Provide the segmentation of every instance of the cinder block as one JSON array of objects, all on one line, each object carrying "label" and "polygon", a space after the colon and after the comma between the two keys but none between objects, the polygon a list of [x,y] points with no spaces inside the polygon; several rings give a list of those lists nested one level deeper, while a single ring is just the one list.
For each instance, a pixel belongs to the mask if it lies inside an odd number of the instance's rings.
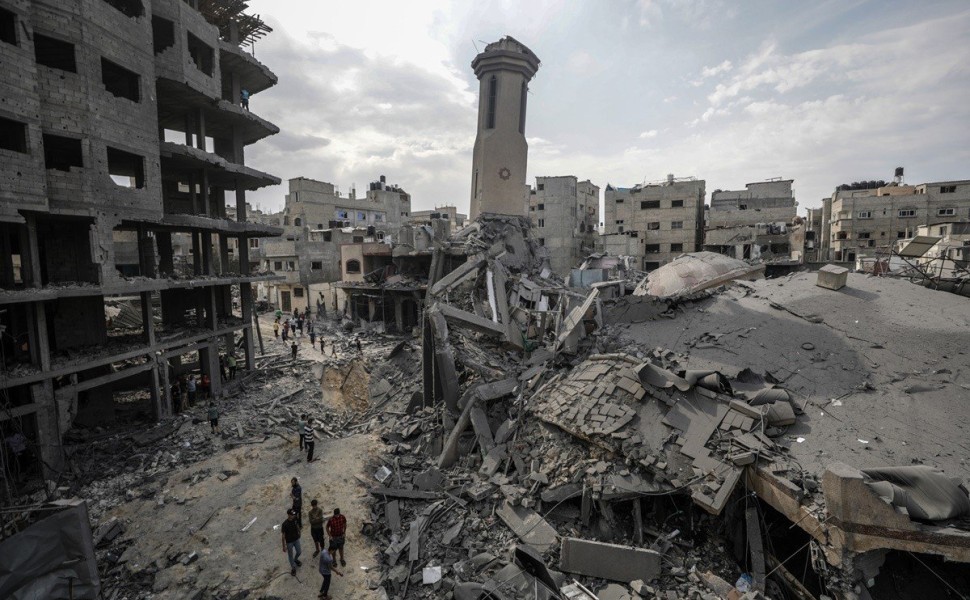
[{"label": "cinder block", "polygon": [[574,538],[563,538],[561,548],[560,565],[561,571],[627,583],[636,580],[651,581],[659,576],[661,568],[661,553],[647,549],[630,547]]},{"label": "cinder block", "polygon": [[827,265],[818,270],[817,286],[832,290],[838,290],[845,286],[847,282],[848,269],[832,265]]}]

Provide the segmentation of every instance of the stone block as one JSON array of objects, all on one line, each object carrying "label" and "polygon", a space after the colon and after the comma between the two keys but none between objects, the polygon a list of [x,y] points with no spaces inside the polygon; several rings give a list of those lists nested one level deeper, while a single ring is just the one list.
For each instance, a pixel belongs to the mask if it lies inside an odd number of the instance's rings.
[{"label": "stone block", "polygon": [[627,583],[637,580],[650,581],[658,577],[661,569],[661,554],[652,550],[605,543],[575,538],[563,538],[561,548],[560,565],[561,571]]},{"label": "stone block", "polygon": [[847,282],[848,269],[832,265],[827,265],[819,269],[817,276],[817,286],[832,290],[838,290],[845,286]]}]

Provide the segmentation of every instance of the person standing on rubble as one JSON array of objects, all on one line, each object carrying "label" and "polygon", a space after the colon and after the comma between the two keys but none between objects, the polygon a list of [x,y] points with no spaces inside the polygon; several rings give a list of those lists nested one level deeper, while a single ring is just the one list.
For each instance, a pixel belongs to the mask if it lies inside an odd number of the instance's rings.
[{"label": "person standing on rubble", "polygon": [[228,381],[228,373],[226,365],[226,360],[225,355],[219,354],[219,360],[220,380],[224,383]]},{"label": "person standing on rubble", "polygon": [[291,509],[296,513],[296,521],[299,528],[302,529],[302,502],[303,498],[302,489],[296,477],[291,479],[291,493],[292,505]]},{"label": "person standing on rubble", "polygon": [[298,350],[298,346],[296,340],[294,339],[291,344],[292,360],[295,361],[297,357]]},{"label": "person standing on rubble", "polygon": [[327,522],[326,529],[330,538],[329,551],[335,556],[339,554],[341,566],[347,566],[344,557],[344,552],[345,536],[347,524],[346,518],[341,513],[339,508],[334,508],[333,515]]},{"label": "person standing on rubble", "polygon": [[273,328],[274,332],[274,336],[277,340],[279,338],[280,330],[280,319],[277,317],[274,322]]},{"label": "person standing on rubble", "polygon": [[301,452],[304,450],[304,443],[303,432],[306,424],[307,416],[306,414],[301,414],[298,421],[298,428],[299,448]]},{"label": "person standing on rubble", "polygon": [[177,415],[182,409],[182,393],[180,381],[177,381],[172,384],[171,389],[171,394],[173,410]]},{"label": "person standing on rubble", "polygon": [[311,536],[314,542],[315,548],[313,556],[314,558],[318,556],[323,549],[325,552],[324,522],[325,520],[323,511],[318,505],[318,500],[314,498],[311,502],[311,508],[308,513]]},{"label": "person standing on rubble", "polygon": [[309,420],[304,424],[303,435],[303,442],[307,452],[307,463],[313,462],[314,458],[313,457],[315,441],[314,435],[314,431],[310,425]]},{"label": "person standing on rubble", "polygon": [[305,320],[303,315],[300,315],[297,319],[297,325],[300,337],[301,336],[302,336],[304,332],[304,324]]},{"label": "person standing on rubble", "polygon": [[201,388],[203,399],[209,399],[211,396],[211,381],[209,375],[203,372],[201,380]]},{"label": "person standing on rubble", "polygon": [[195,402],[196,399],[197,385],[194,375],[190,375],[187,380],[188,404],[185,408],[191,407]]},{"label": "person standing on rubble", "polygon": [[234,353],[228,355],[227,361],[229,372],[229,379],[233,380],[237,371],[238,363]]},{"label": "person standing on rubble", "polygon": [[324,549],[320,556],[318,570],[323,578],[318,598],[322,600],[330,600],[328,593],[332,578],[331,571],[342,577],[344,575],[334,567],[334,559],[329,551]]},{"label": "person standing on rubble", "polygon": [[209,402],[208,417],[212,433],[218,433],[218,423],[219,413],[216,407],[213,402]]},{"label": "person standing on rubble", "polygon": [[311,325],[308,332],[310,343],[312,349],[315,345],[315,343],[316,335]]},{"label": "person standing on rubble", "polygon": [[288,560],[291,567],[291,575],[296,576],[296,567],[303,566],[299,559],[301,554],[300,537],[300,529],[297,524],[295,511],[291,509],[287,511],[287,518],[281,526],[283,551],[287,554]]},{"label": "person standing on rubble", "polygon": [[356,347],[358,354],[362,354],[362,345],[359,336],[355,338],[356,346]]}]

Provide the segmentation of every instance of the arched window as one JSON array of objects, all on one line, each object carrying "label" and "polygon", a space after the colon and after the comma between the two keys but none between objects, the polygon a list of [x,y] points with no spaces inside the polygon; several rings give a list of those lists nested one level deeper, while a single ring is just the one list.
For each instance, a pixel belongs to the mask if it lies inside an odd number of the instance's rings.
[{"label": "arched window", "polygon": [[488,89],[487,118],[486,128],[491,129],[495,128],[496,109],[497,99],[497,77],[493,74],[489,80]]},{"label": "arched window", "polygon": [[295,226],[302,226],[302,220],[299,218],[295,218],[294,223]]},{"label": "arched window", "polygon": [[360,261],[355,259],[347,260],[346,267],[346,273],[351,274],[359,274],[361,271],[361,266]]}]

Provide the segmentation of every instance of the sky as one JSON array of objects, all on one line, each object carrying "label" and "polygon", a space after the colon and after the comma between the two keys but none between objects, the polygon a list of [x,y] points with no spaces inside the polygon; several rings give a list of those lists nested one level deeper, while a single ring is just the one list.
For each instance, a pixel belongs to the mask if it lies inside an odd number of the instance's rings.
[{"label": "sky", "polygon": [[908,184],[970,178],[970,1],[913,2],[836,0],[809,2],[773,0],[698,0],[500,1],[316,2],[308,0],[249,0],[251,13],[259,14],[275,30],[255,45],[255,57],[277,73],[280,84],[251,98],[251,110],[281,127],[281,133],[247,147],[247,165],[282,177],[284,184],[249,194],[250,202],[266,211],[282,208],[287,178],[302,176],[334,183],[344,195],[384,176],[412,194],[412,211],[454,204],[467,213],[479,88],[469,63],[486,44],[509,34],[535,51],[542,63],[530,86],[526,134],[529,144],[528,183],[538,176],[574,175],[604,188],[662,180],[669,174],[706,180],[706,192],[743,189],[745,184],[777,177],[792,179],[800,214],[831,194],[837,184],[892,177],[895,167],[903,166]]}]

